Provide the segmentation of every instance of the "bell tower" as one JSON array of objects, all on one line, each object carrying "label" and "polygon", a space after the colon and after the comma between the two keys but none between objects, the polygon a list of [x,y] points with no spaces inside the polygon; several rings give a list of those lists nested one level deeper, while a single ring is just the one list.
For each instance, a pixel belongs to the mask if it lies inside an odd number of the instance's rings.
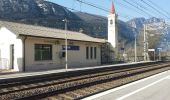
[{"label": "bell tower", "polygon": [[117,37],[116,24],[116,18],[117,20],[116,16],[117,17],[115,12],[115,8],[113,2],[112,3],[109,15],[108,16],[108,42],[111,44],[112,48],[116,48],[117,46]]}]

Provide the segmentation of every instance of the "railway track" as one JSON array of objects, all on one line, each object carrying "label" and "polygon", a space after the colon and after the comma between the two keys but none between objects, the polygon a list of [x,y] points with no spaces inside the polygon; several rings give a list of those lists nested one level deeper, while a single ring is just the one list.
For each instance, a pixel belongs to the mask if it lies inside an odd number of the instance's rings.
[{"label": "railway track", "polygon": [[38,79],[34,78],[17,80],[4,82],[0,83],[0,98],[1,100],[20,99],[29,99],[27,100],[34,99],[51,100],[55,99],[62,100],[81,99],[81,98],[113,88],[122,85],[132,82],[139,79],[144,78],[157,73],[168,70],[170,69],[170,63],[168,62],[161,62],[163,63],[145,64],[138,65],[124,66],[116,67],[102,68],[85,71],[65,73],[63,73],[60,75],[52,75],[41,77]]}]

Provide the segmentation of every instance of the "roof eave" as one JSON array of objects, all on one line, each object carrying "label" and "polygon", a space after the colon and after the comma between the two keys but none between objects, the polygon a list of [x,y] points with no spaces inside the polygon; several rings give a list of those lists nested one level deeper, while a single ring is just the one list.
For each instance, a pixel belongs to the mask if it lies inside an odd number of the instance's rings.
[{"label": "roof eave", "polygon": [[[36,36],[31,35],[19,34],[18,33],[18,37],[21,36],[33,37],[38,38],[44,38],[53,39],[66,40],[64,38],[60,38],[50,37]],[[68,40],[75,41],[88,42],[97,43],[101,43],[102,44],[106,42],[104,41],[92,41],[80,40],[70,39],[66,39]]]}]

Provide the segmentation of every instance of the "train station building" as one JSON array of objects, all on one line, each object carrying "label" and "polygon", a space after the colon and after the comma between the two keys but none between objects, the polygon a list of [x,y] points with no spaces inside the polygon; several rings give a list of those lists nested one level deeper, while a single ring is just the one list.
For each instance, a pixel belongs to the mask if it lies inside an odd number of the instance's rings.
[{"label": "train station building", "polygon": [[[4,21],[0,21],[0,69],[12,69],[16,71],[34,71],[54,69],[61,69],[65,68],[66,63],[65,56],[66,58],[65,45],[66,35],[67,33],[68,45],[67,43],[68,49],[67,47],[68,55],[68,68],[82,67],[85,66],[87,67],[92,66],[96,66],[100,65],[104,62],[112,61],[113,59],[114,54],[110,53],[111,49],[105,50],[108,48],[105,44],[109,43],[109,47],[109,48],[114,49],[118,48],[117,47],[117,39],[116,16],[115,9],[113,4],[112,2],[111,9],[111,10],[108,17],[108,40],[96,38],[87,35],[79,32],[75,32],[57,29],[37,26],[22,24],[11,22]],[[104,43],[104,47],[103,46]]]},{"label": "train station building", "polygon": [[58,69],[65,68],[65,33],[67,34],[68,42],[68,68],[88,66],[94,66],[101,65],[101,45],[106,42],[105,41],[104,39],[94,38],[89,36],[82,33],[62,30],[50,28],[29,25],[10,22],[2,21],[0,21],[0,69],[12,69],[16,71],[36,71],[41,70]]}]

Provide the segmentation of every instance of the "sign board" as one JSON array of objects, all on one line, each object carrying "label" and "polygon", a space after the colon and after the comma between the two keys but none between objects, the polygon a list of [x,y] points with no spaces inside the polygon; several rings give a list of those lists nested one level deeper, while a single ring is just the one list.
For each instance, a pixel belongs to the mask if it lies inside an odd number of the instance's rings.
[{"label": "sign board", "polygon": [[124,48],[120,48],[120,50],[124,51],[126,49]]},{"label": "sign board", "polygon": [[161,48],[156,48],[160,51],[163,49]]},{"label": "sign board", "polygon": [[148,51],[153,51],[154,53],[155,49],[148,49]]},{"label": "sign board", "polygon": [[[68,45],[67,48],[67,50],[78,50],[76,51],[80,50],[80,47],[78,46]],[[62,50],[65,50],[65,45],[63,45],[62,48]]]}]

